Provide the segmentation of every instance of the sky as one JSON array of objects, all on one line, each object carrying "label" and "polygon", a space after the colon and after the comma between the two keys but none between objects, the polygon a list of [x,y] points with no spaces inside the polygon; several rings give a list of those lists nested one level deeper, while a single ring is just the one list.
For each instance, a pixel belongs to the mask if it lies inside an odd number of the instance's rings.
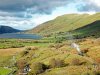
[{"label": "sky", "polygon": [[0,25],[3,25],[12,27],[17,29],[24,30],[31,29],[37,26],[38,25],[50,20],[54,19],[58,16],[66,14],[78,13],[81,14],[85,13],[94,14],[97,12],[100,12],[100,0],[0,0]]}]

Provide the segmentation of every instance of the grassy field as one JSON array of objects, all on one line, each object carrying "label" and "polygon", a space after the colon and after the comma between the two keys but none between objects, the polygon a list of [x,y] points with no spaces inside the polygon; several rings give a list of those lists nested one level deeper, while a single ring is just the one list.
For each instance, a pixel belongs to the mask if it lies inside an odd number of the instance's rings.
[{"label": "grassy field", "polygon": [[25,39],[0,39],[0,49],[14,48],[19,48],[27,46],[44,46],[49,44],[45,44],[49,42],[48,40],[39,40]]},{"label": "grassy field", "polygon": [[[64,66],[56,67],[57,66],[56,64],[53,68],[48,67],[48,69],[47,69],[42,73],[38,75],[67,75],[65,74],[71,75],[75,75],[73,74],[78,75],[85,75],[89,73],[91,75],[97,75],[94,73],[100,73],[99,71],[100,69],[100,50],[99,52],[100,47],[99,45],[100,39],[92,39],[88,38],[90,39],[79,40],[78,39],[76,43],[80,45],[80,48],[84,54],[84,56],[77,55],[79,54],[77,53],[76,49],[72,48],[68,42],[69,41],[66,41],[62,43],[51,44],[51,45],[43,47],[39,47],[35,49],[34,48],[32,45],[31,50],[28,50],[28,51],[26,54],[23,50],[24,54],[22,53],[19,55],[20,59],[24,59],[26,60],[29,65],[30,63],[30,67],[32,67],[33,64],[41,62],[40,63],[47,65],[45,66],[50,66],[50,64],[53,64],[58,62],[59,63],[58,66],[59,64],[63,63],[58,61],[59,60],[62,60],[63,62]],[[94,67],[93,66],[94,63],[97,64],[96,68]],[[52,61],[53,59],[57,60],[57,61],[54,61],[50,63],[51,59]],[[34,72],[34,67],[33,70]],[[29,75],[31,75],[30,73]]]},{"label": "grassy field", "polygon": [[17,53],[18,54],[24,50],[24,48],[11,48],[7,49],[0,49],[0,75],[7,75],[12,71],[8,69],[3,68],[6,67],[11,67],[12,63],[13,65],[12,57],[13,59],[13,55],[15,55]]},{"label": "grassy field", "polygon": [[[9,70],[3,69],[2,71],[2,68],[9,65],[11,66],[12,64],[11,60],[14,54],[15,55],[17,52],[16,59],[17,61],[24,59],[27,63],[28,65],[29,63],[31,68],[34,63],[39,63],[39,62],[47,66],[48,68],[43,72],[38,74],[41,75],[59,75],[63,74],[66,75],[66,74],[70,75],[77,74],[75,75],[80,75],[81,72],[84,75],[84,73],[87,73],[95,75],[94,72],[94,71],[99,72],[98,69],[98,67],[95,69],[92,64],[94,63],[99,64],[100,64],[100,50],[99,52],[100,46],[99,47],[100,43],[100,38],[90,38],[78,39],[74,41],[81,46],[80,47],[80,48],[84,54],[84,56],[82,56],[78,55],[77,51],[75,50],[77,49],[75,49],[70,46],[71,42],[67,40],[66,41],[62,41],[62,43],[58,43],[52,42],[52,43],[50,42],[51,38],[49,39],[50,38],[46,39],[46,38],[39,41],[29,40],[25,41],[27,40],[9,39],[8,40],[8,42],[7,39],[6,40],[7,42],[4,42],[6,43],[14,41],[13,42],[13,43],[17,41],[17,42],[20,41],[20,43],[23,43],[24,47],[16,48],[10,48],[4,49],[0,49],[0,67],[1,65],[0,71],[1,75],[5,75],[5,73],[9,73]],[[63,62],[64,66],[55,67],[58,65],[56,65],[52,68],[51,69],[50,64],[54,64],[54,62],[57,63],[62,64]],[[50,63],[51,60],[55,60],[54,59],[57,61],[54,61]],[[91,68],[91,70],[90,70],[87,68]],[[57,60],[61,60],[62,61],[59,61]]]},{"label": "grassy field", "polygon": [[8,75],[11,71],[12,70],[2,68],[1,66],[0,69],[0,75]]},{"label": "grassy field", "polygon": [[10,67],[11,66],[13,62],[11,61],[14,55],[17,55],[15,54],[19,55],[20,53],[21,52],[27,48],[28,47],[35,47],[33,46],[37,47],[41,47],[42,48],[49,45],[49,42],[48,45],[46,41],[33,40],[29,39],[0,39],[0,75],[7,75],[8,72],[9,74],[9,70],[7,69],[3,69],[3,67]]}]

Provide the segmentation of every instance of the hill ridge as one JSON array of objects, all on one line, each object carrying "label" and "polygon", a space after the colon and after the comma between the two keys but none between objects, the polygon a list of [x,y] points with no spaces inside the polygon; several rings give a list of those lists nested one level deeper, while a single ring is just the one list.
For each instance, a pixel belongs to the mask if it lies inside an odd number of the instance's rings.
[{"label": "hill ridge", "polygon": [[51,20],[42,24],[41,24],[38,26],[26,32],[26,33],[30,33],[43,34],[41,35],[56,33],[61,32],[65,32],[77,29],[81,27],[83,27],[98,20],[100,20],[100,13],[97,13],[92,15],[86,14],[67,14],[60,16],[59,16],[53,20]]},{"label": "hill ridge", "polygon": [[9,26],[6,26],[0,25],[0,34],[8,33],[12,33],[19,32],[22,30],[18,30],[13,28]]}]

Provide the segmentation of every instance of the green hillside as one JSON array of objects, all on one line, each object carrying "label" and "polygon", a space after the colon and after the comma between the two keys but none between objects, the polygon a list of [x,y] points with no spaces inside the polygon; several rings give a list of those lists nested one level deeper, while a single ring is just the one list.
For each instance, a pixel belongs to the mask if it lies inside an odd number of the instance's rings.
[{"label": "green hillside", "polygon": [[98,20],[94,22],[85,26],[84,26],[72,31],[72,33],[75,33],[75,36],[76,34],[81,36],[82,37],[87,37],[91,36],[100,37],[100,20]]},{"label": "green hillside", "polygon": [[[49,34],[53,33],[64,32],[74,30],[82,27],[92,23],[98,20],[100,20],[100,13],[97,13],[92,15],[86,14],[68,14],[61,16],[60,16],[55,19],[44,23],[36,27],[31,30],[28,31],[28,33],[34,33],[43,34],[41,35],[45,34]],[[98,26],[100,30],[100,25],[98,25]]]}]

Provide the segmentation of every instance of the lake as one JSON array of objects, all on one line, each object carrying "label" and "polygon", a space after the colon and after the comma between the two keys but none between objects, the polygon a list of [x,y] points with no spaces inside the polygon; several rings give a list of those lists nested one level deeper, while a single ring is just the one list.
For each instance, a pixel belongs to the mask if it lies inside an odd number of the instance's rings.
[{"label": "lake", "polygon": [[32,34],[24,34],[12,33],[8,33],[6,34],[0,34],[0,38],[9,38],[22,39],[41,39],[43,37],[38,35]]}]

